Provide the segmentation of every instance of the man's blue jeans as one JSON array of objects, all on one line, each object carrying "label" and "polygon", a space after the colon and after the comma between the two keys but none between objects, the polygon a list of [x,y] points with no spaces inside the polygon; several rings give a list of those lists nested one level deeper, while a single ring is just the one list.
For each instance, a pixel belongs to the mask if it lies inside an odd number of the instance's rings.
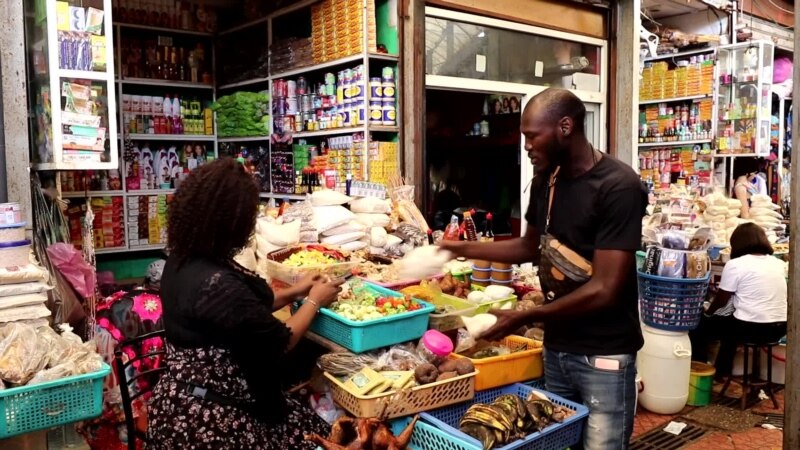
[{"label": "man's blue jeans", "polygon": [[[635,379],[635,355],[590,356],[549,351],[545,350],[545,380],[548,391],[572,401],[583,404],[590,409],[588,421],[584,431],[583,446],[573,446],[572,450],[583,448],[587,450],[622,450],[627,449],[633,429],[636,390]],[[597,358],[619,361],[619,370],[600,369],[594,366]]]}]

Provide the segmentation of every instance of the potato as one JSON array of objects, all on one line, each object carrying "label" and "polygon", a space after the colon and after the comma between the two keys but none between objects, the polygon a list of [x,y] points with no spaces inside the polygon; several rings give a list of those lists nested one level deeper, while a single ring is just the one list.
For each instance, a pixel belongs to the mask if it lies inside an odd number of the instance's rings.
[{"label": "potato", "polygon": [[458,373],[454,371],[450,371],[452,372],[444,372],[439,375],[436,379],[437,382],[449,379],[454,378],[459,375],[458,374]]},{"label": "potato", "polygon": [[417,383],[421,385],[428,384],[436,381],[439,375],[439,371],[437,369],[433,364],[425,363],[417,367],[414,372]]},{"label": "potato", "polygon": [[465,375],[473,373],[475,369],[473,362],[467,358],[463,358],[456,361],[455,369],[458,375]]},{"label": "potato", "polygon": [[438,369],[440,373],[447,372],[456,371],[457,360],[447,360],[438,367]]}]

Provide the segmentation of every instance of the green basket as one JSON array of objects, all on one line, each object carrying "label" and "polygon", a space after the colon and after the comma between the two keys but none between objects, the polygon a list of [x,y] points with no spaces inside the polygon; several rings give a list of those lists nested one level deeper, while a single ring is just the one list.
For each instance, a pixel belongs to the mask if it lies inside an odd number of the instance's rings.
[{"label": "green basket", "polygon": [[102,413],[103,399],[103,381],[110,371],[110,367],[104,363],[101,370],[93,373],[75,376],[33,385],[0,390],[0,411],[2,415],[0,422],[0,439],[96,417]]}]

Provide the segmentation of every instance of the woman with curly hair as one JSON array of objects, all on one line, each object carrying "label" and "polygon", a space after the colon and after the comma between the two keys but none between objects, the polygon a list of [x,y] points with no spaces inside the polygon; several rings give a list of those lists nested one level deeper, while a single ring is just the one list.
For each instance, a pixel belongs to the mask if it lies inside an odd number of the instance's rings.
[{"label": "woman with curly hair", "polygon": [[[335,301],[342,281],[326,281],[319,278],[307,278],[292,287],[274,294],[264,280],[235,263],[232,258],[245,246],[255,227],[259,194],[257,187],[242,165],[232,159],[223,159],[199,167],[183,182],[170,206],[168,221],[168,247],[170,251],[161,282],[163,318],[167,341],[165,362],[168,369],[154,390],[148,416],[148,448],[167,449],[315,449],[314,445],[303,442],[303,433],[326,434],[330,427],[310,409],[280,390],[281,358],[298,343],[320,308]],[[303,305],[285,324],[274,317],[272,312],[302,297],[307,297]]]}]

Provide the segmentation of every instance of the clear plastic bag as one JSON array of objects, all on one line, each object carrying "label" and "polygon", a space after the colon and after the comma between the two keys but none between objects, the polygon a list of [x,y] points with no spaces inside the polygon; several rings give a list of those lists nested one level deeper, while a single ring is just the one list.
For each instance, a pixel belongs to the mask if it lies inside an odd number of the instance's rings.
[{"label": "clear plastic bag", "polygon": [[373,367],[376,371],[405,371],[414,370],[417,366],[427,362],[412,348],[410,349],[403,346],[393,346],[387,351],[381,354]]},{"label": "clear plastic bag", "polygon": [[457,342],[454,351],[456,353],[461,353],[470,349],[476,346],[477,342],[473,336],[472,337],[466,329],[462,328],[457,331]]},{"label": "clear plastic bag", "polygon": [[28,325],[11,323],[0,328],[0,376],[3,380],[15,385],[22,385],[32,378],[34,374],[45,367],[47,363],[47,349],[40,344],[35,329]]},{"label": "clear plastic bag", "polygon": [[70,376],[75,375],[76,369],[75,364],[71,362],[66,362],[39,372],[26,384],[32,385],[56,380]]}]

